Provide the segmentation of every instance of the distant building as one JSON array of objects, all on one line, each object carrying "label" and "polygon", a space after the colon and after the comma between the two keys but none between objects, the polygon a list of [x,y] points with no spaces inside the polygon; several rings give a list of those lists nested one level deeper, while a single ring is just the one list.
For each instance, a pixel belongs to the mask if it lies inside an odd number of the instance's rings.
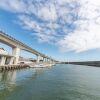
[{"label": "distant building", "polygon": [[4,48],[0,48],[0,54],[8,54],[7,51],[6,52]]}]

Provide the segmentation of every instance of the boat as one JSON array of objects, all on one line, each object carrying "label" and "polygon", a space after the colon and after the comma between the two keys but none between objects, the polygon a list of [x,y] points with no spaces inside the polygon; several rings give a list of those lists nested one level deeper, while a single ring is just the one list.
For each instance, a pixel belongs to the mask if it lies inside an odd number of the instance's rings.
[{"label": "boat", "polygon": [[29,64],[29,67],[32,68],[44,68],[54,66],[56,64]]},{"label": "boat", "polygon": [[46,67],[42,64],[37,64],[33,65],[29,65],[30,68],[42,68]]}]

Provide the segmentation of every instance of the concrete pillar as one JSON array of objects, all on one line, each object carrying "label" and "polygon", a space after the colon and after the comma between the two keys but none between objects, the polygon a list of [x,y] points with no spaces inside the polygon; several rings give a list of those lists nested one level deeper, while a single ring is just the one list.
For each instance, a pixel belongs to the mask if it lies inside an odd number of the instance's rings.
[{"label": "concrete pillar", "polygon": [[37,61],[35,62],[39,63],[40,61],[40,57],[41,56],[37,55]]},{"label": "concrete pillar", "polygon": [[44,62],[44,58],[42,57],[41,56],[41,61]]},{"label": "concrete pillar", "polygon": [[19,59],[20,53],[20,48],[16,47],[17,48],[13,48],[12,52],[13,50],[12,54],[15,58],[14,59],[14,64],[17,64]]},{"label": "concrete pillar", "polygon": [[14,57],[11,57],[9,63],[9,65],[12,65],[14,62]]},{"label": "concrete pillar", "polygon": [[6,57],[2,56],[0,61],[0,65],[5,65]]},{"label": "concrete pillar", "polygon": [[43,62],[45,62],[45,58],[43,56]]},{"label": "concrete pillar", "polygon": [[49,63],[51,63],[51,59],[49,59]]},{"label": "concrete pillar", "polygon": [[50,60],[48,57],[47,61],[49,62]]},{"label": "concrete pillar", "polygon": [[54,64],[54,60],[52,60],[53,65]]},{"label": "concrete pillar", "polygon": [[47,58],[45,58],[45,62],[47,62]]},{"label": "concrete pillar", "polygon": [[54,60],[50,59],[50,63],[53,63],[53,61]]},{"label": "concrete pillar", "polygon": [[43,56],[43,62],[45,62],[45,58]]}]

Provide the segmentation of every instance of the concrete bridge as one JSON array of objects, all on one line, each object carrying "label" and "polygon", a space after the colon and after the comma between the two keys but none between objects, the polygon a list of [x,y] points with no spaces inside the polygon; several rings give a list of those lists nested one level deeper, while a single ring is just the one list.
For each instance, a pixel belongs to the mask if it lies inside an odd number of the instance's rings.
[{"label": "concrete bridge", "polygon": [[17,64],[19,60],[19,58],[20,50],[24,50],[29,52],[37,56],[37,58],[36,62],[39,63],[40,59],[42,58],[45,63],[45,61],[56,62],[56,60],[55,60],[50,57],[46,56],[46,55],[39,52],[34,49],[19,41],[5,33],[1,31],[0,32],[0,42],[5,44],[11,47],[12,49],[12,55],[0,55],[0,60],[1,58],[0,63],[0,65],[5,65],[6,61],[6,57],[9,57],[10,58],[9,63],[10,64]]}]

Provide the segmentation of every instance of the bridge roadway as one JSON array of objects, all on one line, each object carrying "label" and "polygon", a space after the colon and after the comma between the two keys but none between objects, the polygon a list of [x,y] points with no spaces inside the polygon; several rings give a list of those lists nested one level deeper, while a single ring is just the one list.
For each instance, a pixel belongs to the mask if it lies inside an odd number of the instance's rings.
[{"label": "bridge roadway", "polygon": [[[12,57],[10,57],[9,65],[10,64],[17,64],[19,60],[19,58],[20,50],[24,50],[29,52],[37,56],[37,62],[39,62],[42,56],[44,62],[45,61],[56,62],[56,60],[55,60],[50,57],[46,56],[46,55],[41,53],[34,49],[19,41],[5,33],[1,31],[0,32],[0,42],[5,44],[11,47],[12,49]],[[5,56],[2,55],[1,57],[0,66],[1,64],[4,65],[5,63]]]}]

